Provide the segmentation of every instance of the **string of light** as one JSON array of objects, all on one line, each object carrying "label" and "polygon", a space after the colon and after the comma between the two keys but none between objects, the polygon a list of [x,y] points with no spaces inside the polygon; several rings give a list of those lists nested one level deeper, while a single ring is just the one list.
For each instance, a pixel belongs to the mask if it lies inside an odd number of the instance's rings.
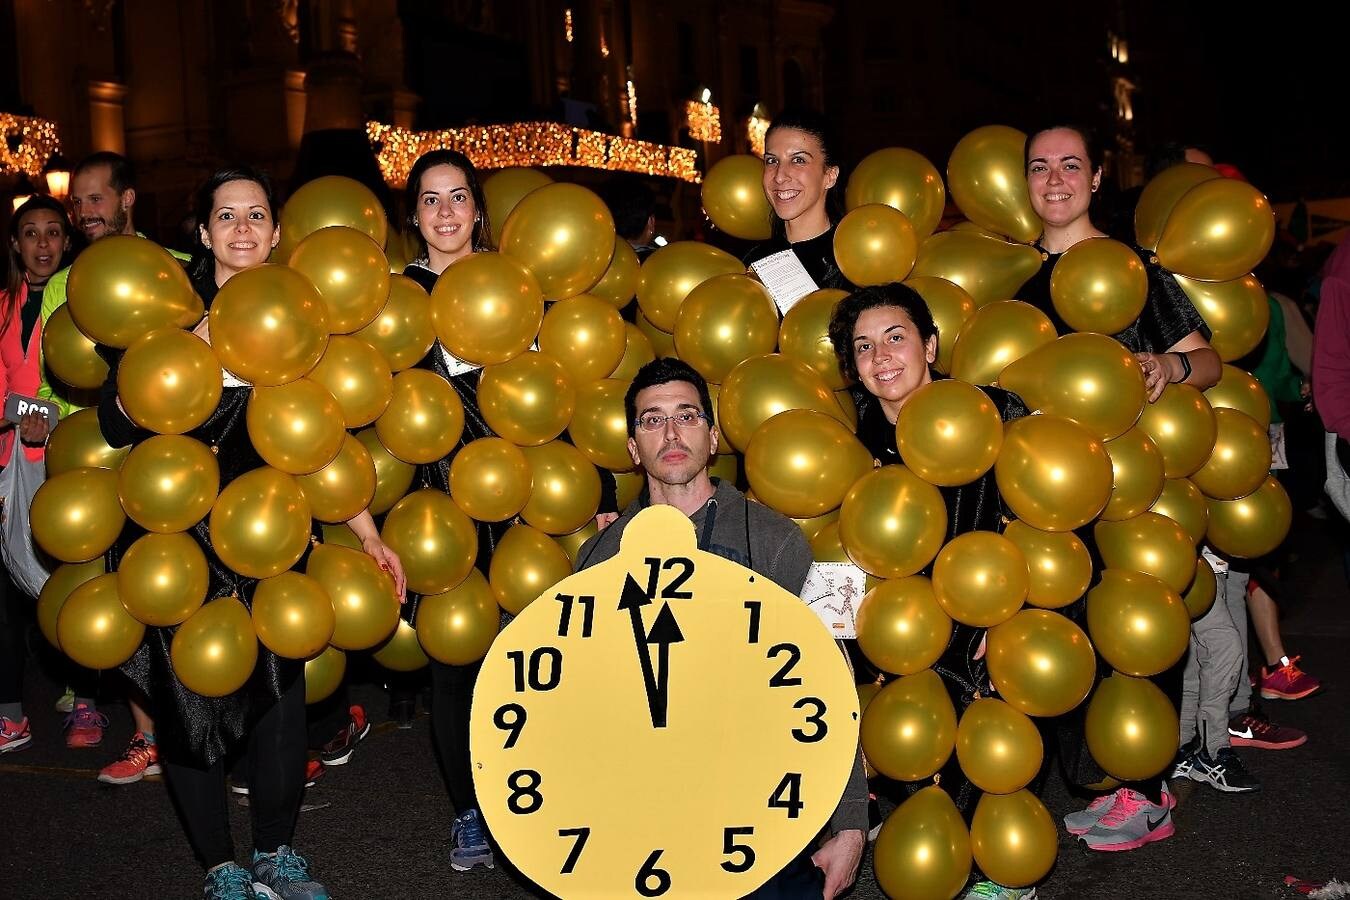
[{"label": "string of light", "polygon": [[60,150],[60,141],[57,126],[53,121],[35,117],[26,117],[0,112],[0,137],[4,138],[0,143],[0,174],[25,174],[32,178],[40,178],[49,158]]}]

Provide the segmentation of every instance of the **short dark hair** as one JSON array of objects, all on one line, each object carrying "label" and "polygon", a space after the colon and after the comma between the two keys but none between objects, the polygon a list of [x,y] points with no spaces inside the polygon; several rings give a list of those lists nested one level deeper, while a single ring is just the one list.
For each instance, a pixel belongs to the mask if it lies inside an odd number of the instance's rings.
[{"label": "short dark hair", "polygon": [[[815,137],[821,144],[825,168],[837,167],[841,170],[834,186],[826,191],[825,208],[830,224],[835,226],[845,215],[844,190],[846,179],[843,165],[839,156],[833,127],[828,119],[819,111],[803,108],[785,110],[773,118],[765,133],[765,141],[774,132],[781,129],[789,129],[801,131]],[[786,233],[784,221],[771,212],[771,234],[777,238],[784,238]]]},{"label": "short dark hair", "polygon": [[405,190],[406,222],[419,249],[418,256],[424,256],[428,253],[426,242],[416,224],[422,177],[431,168],[441,165],[449,165],[463,172],[476,209],[476,219],[471,237],[471,250],[476,252],[493,250],[492,233],[485,196],[476,168],[466,155],[453,149],[443,148],[426,152],[415,161],[410,171]]},{"label": "short dark hair", "polygon": [[847,381],[854,381],[858,378],[853,349],[853,331],[860,315],[868,309],[883,307],[895,307],[901,309],[910,317],[924,342],[933,337],[940,337],[927,303],[920,294],[908,285],[897,282],[858,289],[840,301],[832,313],[828,329],[829,336],[837,358],[840,370]]},{"label": "short dark hair", "polygon": [[685,382],[691,384],[697,391],[703,412],[712,420],[714,416],[711,397],[706,380],[686,362],[675,358],[663,357],[647,363],[638,370],[625,395],[625,410],[629,437],[634,436],[637,416],[636,399],[639,392],[648,388],[674,382]]},{"label": "short dark hair", "polygon": [[656,214],[656,195],[650,187],[634,176],[616,175],[603,184],[599,193],[612,215],[617,235],[626,240],[635,240],[641,237],[645,231],[649,220]]},{"label": "short dark hair", "polygon": [[133,165],[125,156],[109,151],[98,151],[85,157],[77,164],[72,172],[72,179],[97,166],[109,166],[109,185],[119,194],[136,186],[136,173]]},{"label": "short dark hair", "polygon": [[1088,155],[1089,174],[1103,167],[1103,160],[1101,148],[1094,130],[1083,125],[1060,121],[1056,121],[1042,126],[1028,132],[1024,148],[1024,168],[1030,164],[1030,146],[1034,139],[1041,134],[1053,130],[1068,130],[1077,133],[1082,139]]},{"label": "short dark hair", "polygon": [[1169,141],[1159,145],[1149,154],[1146,164],[1146,177],[1150,179],[1166,169],[1186,161],[1186,150],[1195,149],[1212,156],[1208,147],[1198,142]]},{"label": "short dark hair", "polygon": [[215,192],[225,184],[237,181],[248,181],[258,184],[265,196],[269,214],[275,223],[279,225],[273,184],[266,172],[246,165],[236,165],[219,169],[205,180],[195,192],[192,209],[196,227],[193,234],[194,246],[189,272],[195,277],[208,278],[214,273],[215,257],[201,240],[201,229],[208,226],[215,203]]}]

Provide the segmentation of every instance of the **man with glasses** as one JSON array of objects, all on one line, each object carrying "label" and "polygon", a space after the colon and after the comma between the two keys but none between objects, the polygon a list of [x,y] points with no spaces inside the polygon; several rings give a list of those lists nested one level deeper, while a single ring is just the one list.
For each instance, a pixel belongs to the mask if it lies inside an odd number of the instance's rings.
[{"label": "man with glasses", "polygon": [[[660,358],[641,367],[625,396],[630,456],[645,471],[646,485],[637,499],[609,526],[586,543],[578,554],[578,571],[617,555],[622,533],[628,522],[651,503],[675,506],[693,521],[699,548],[748,567],[799,596],[812,561],[811,548],[796,523],[761,504],[749,501],[732,483],[710,477],[706,468],[716,451],[720,433],[712,423],[710,395],[705,380],[689,365],[677,359]],[[833,898],[853,883],[861,859],[868,822],[868,792],[860,757],[829,826],[832,836],[817,849],[808,847],[797,859],[754,894],[752,898]]]}]

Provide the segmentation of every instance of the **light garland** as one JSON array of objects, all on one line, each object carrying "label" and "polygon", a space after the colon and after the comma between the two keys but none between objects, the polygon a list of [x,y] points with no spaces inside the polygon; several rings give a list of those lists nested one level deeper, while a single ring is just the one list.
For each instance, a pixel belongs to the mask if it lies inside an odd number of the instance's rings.
[{"label": "light garland", "polygon": [[566,42],[571,43],[574,41],[573,11],[570,7],[564,10],[564,34]]},{"label": "light garland", "polygon": [[747,120],[746,129],[747,137],[752,151],[756,156],[764,157],[765,140],[770,121],[762,104],[756,104],[751,115]]},{"label": "light garland", "polygon": [[721,142],[721,130],[720,113],[719,108],[708,101],[689,100],[685,105],[687,127],[690,134],[695,140],[712,143]]},{"label": "light garland", "polygon": [[[0,161],[0,174],[12,174],[23,173],[34,179],[41,178],[45,166],[49,158],[60,150],[60,141],[57,126],[54,122],[36,117],[26,117],[0,112]],[[11,150],[11,141],[16,135],[19,139],[17,146]]]},{"label": "light garland", "polygon": [[693,183],[702,181],[694,150],[631,139],[553,122],[532,122],[467,127],[421,132],[373,121],[367,123],[367,133],[386,183],[399,189],[404,186],[415,159],[434,149],[453,149],[465,154],[476,167],[489,170],[511,167],[575,166],[674,178]]}]

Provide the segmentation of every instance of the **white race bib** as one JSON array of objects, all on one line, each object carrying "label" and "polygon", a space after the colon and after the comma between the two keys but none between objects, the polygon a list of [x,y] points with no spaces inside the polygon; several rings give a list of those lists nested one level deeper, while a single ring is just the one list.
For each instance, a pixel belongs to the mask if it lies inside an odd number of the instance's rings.
[{"label": "white race bib", "polygon": [[826,626],[835,639],[856,639],[856,610],[861,603],[866,589],[866,573],[855,564],[840,562],[813,562],[809,571],[800,595]]}]

